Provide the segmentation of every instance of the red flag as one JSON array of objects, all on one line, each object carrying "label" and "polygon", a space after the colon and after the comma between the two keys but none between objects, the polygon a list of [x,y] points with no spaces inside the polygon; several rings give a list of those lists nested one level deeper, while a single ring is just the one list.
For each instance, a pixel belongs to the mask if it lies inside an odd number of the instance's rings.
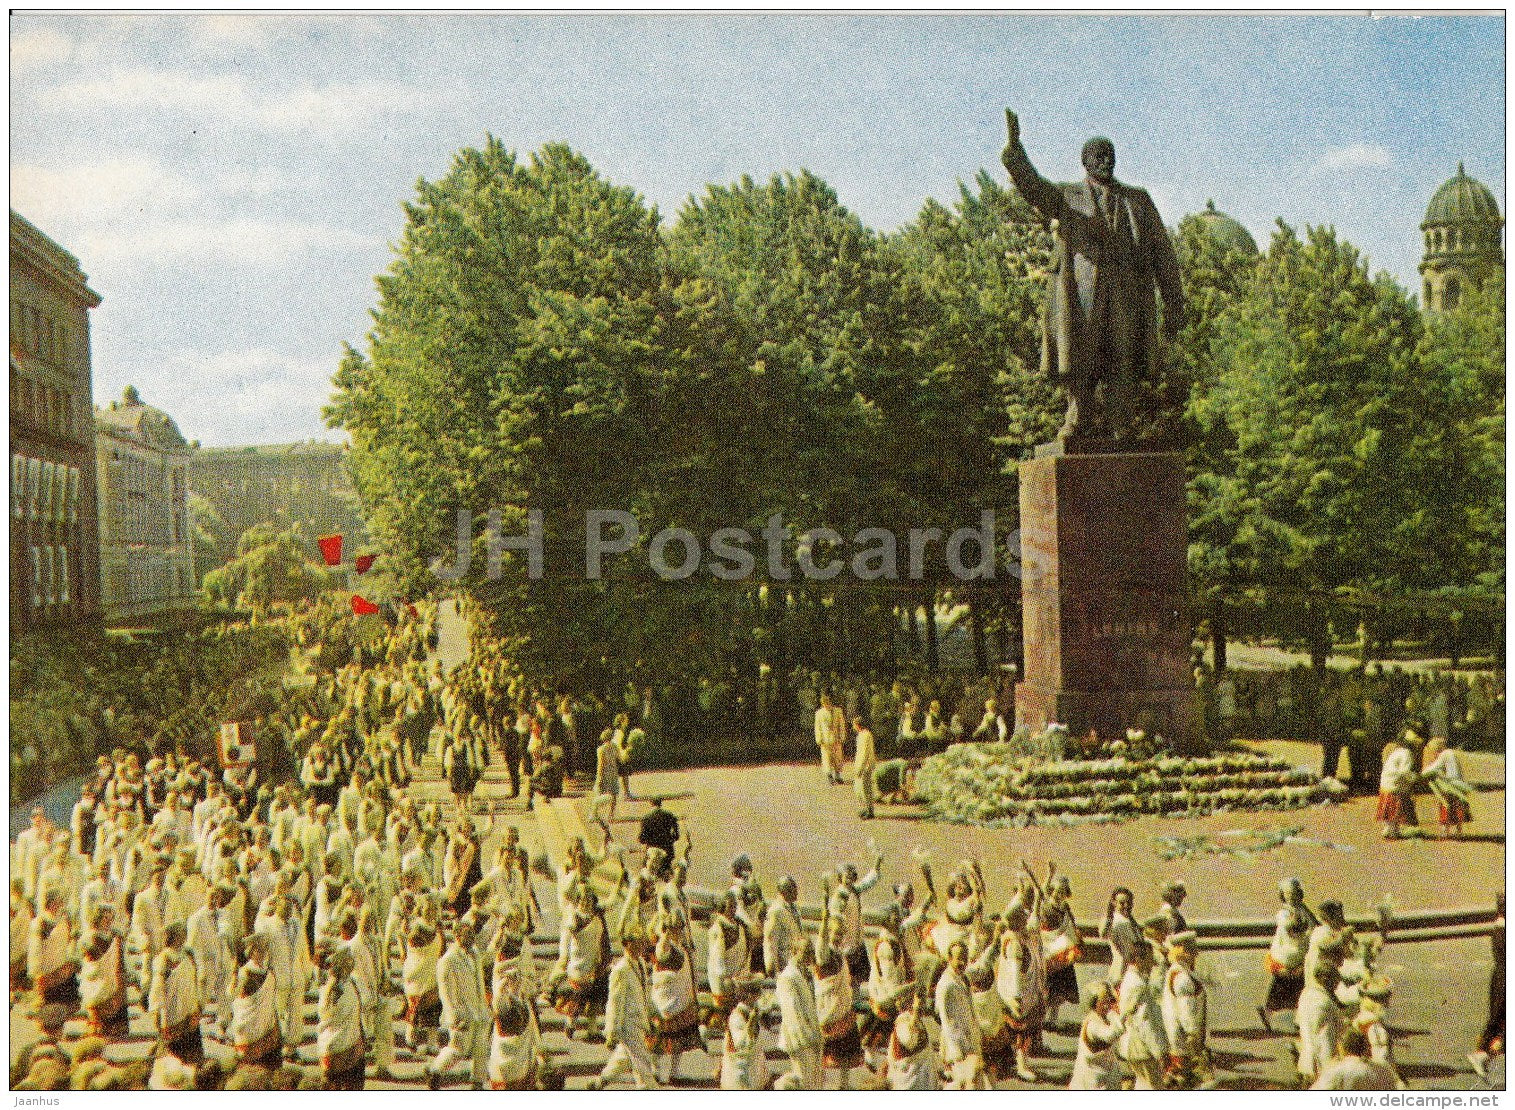
[{"label": "red flag", "polygon": [[370,554],[356,556],[355,565],[356,573],[360,575],[366,573],[372,566],[375,556]]},{"label": "red flag", "polygon": [[380,611],[378,605],[367,600],[360,595],[354,594],[351,600],[351,604],[352,610],[355,615],[367,615],[376,614]]},{"label": "red flag", "polygon": [[342,559],[343,536],[338,534],[333,536],[320,537],[317,541],[321,551],[323,559],[328,566],[340,566]]}]

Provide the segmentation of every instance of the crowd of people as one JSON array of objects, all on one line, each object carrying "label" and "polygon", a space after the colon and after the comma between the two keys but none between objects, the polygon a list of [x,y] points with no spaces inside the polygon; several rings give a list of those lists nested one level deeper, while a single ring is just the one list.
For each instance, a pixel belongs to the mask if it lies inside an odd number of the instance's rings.
[{"label": "crowd of people", "polygon": [[[525,691],[502,659],[475,658],[448,673],[428,657],[430,614],[386,629],[359,659],[322,674],[258,725],[288,755],[289,773],[261,782],[255,768],[167,750],[144,761],[124,749],[102,758],[66,825],[54,826],[39,807],[11,848],[11,991],[40,1025],[41,1037],[12,1062],[16,1089],[358,1089],[418,1064],[425,1084],[528,1091],[562,1086],[566,1075],[542,1041],[549,1014],[569,1038],[604,1046],[594,1089],[627,1078],[640,1089],[715,1079],[723,1089],[990,1089],[1001,1083],[1044,1083],[1047,1030],[1076,1032],[1073,1089],[1206,1088],[1220,1079],[1208,1048],[1212,984],[1183,909],[1185,887],[1169,883],[1153,913],[1138,913],[1132,890],[1116,889],[1097,931],[1078,927],[1067,873],[1020,866],[1008,904],[993,907],[981,863],[963,861],[942,884],[923,855],[882,894],[886,858],[837,862],[811,892],[819,913],[802,911],[799,882],[780,875],[768,896],[748,855],[731,860],[729,888],[706,898],[688,889],[692,838],[658,798],[641,820],[637,845],[619,844],[610,827],[618,799],[631,799],[630,762],[645,731],[629,710],[599,730],[589,820],[599,837],[570,838],[562,860],[530,859],[509,816],[563,791],[564,768],[590,751],[572,702]],[[1389,925],[1359,936],[1336,901],[1309,908],[1297,881],[1282,884],[1261,1024],[1292,1015],[1301,1086],[1377,1090],[1400,1085],[1386,1010],[1393,986],[1374,967]],[[878,762],[867,716],[821,694],[811,723],[829,781],[856,781],[864,818],[872,815]],[[1503,1044],[1502,945],[1486,1034],[1471,1061],[1481,1071]],[[896,744],[918,731],[931,744],[942,714],[906,699],[892,725]],[[133,1011],[146,1018],[156,1041],[147,1061],[118,1063],[105,1050],[130,1036]],[[481,804],[473,792],[486,768],[503,766],[514,808]],[[965,737],[1004,739],[993,693]],[[424,767],[439,766],[451,801],[419,802]],[[83,1014],[85,1036],[65,1036],[69,1020]],[[1096,946],[1109,951],[1109,967],[1086,960]],[[849,769],[840,745],[856,745]]]}]

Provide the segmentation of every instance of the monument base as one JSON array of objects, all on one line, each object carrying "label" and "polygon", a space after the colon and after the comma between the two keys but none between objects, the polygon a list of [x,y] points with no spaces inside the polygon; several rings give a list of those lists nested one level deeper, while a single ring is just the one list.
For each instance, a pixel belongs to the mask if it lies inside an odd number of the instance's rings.
[{"label": "monument base", "polygon": [[1095,727],[1106,740],[1123,736],[1127,728],[1140,728],[1184,752],[1204,746],[1190,672],[1191,630],[1187,612],[1187,546],[1184,462],[1174,451],[1108,451],[1108,442],[1067,441],[1062,449],[1089,448],[1079,455],[1050,451],[1020,465],[1021,575],[1025,670],[1016,690],[1016,723],[1036,730],[1055,720],[1080,736]]},{"label": "monument base", "polygon": [[1176,751],[1195,752],[1203,746],[1198,740],[1201,730],[1193,689],[1188,688],[1085,692],[1048,688],[1021,682],[1015,688],[1016,724],[1037,732],[1054,722],[1067,726],[1072,734],[1080,737],[1095,728],[1103,741],[1122,738],[1128,728],[1141,728],[1150,737],[1162,736]]}]

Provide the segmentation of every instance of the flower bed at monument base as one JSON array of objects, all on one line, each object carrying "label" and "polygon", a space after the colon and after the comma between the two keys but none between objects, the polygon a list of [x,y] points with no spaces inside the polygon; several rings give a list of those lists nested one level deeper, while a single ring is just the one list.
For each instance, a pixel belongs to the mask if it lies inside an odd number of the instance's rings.
[{"label": "flower bed at monument base", "polygon": [[915,794],[934,818],[954,823],[998,827],[1119,821],[1143,815],[1194,816],[1227,811],[1286,810],[1339,800],[1346,795],[1340,784],[1279,760],[1248,753],[1229,752],[1207,757],[1158,756],[1041,762],[1027,760],[1019,745],[962,743],[924,761],[915,778]]}]

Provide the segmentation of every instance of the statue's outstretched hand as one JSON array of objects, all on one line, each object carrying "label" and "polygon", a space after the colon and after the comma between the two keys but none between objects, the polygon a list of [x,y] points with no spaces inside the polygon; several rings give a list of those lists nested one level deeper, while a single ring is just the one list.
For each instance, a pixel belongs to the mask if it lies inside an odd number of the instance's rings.
[{"label": "statue's outstretched hand", "polygon": [[1002,161],[1008,166],[1020,144],[1020,135],[1018,118],[1012,109],[1006,108],[1007,144],[1002,154]]}]

